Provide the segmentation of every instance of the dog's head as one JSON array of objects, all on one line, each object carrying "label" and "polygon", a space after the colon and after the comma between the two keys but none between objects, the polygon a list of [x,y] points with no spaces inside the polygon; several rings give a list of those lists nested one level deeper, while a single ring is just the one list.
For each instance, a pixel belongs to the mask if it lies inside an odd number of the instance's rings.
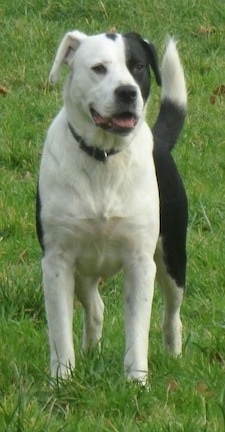
[{"label": "dog's head", "polygon": [[156,51],[153,45],[134,33],[127,33],[123,35],[112,33],[88,36],[78,31],[66,33],[57,51],[50,75],[50,82],[55,83],[59,77],[62,64],[67,63],[71,69],[71,73],[65,88],[65,103],[70,122],[75,126],[79,123],[78,130],[82,124],[87,128],[97,127],[106,132],[122,136],[126,136],[134,131],[142,116],[150,91],[150,68],[154,72],[157,84],[161,85],[161,80]]}]

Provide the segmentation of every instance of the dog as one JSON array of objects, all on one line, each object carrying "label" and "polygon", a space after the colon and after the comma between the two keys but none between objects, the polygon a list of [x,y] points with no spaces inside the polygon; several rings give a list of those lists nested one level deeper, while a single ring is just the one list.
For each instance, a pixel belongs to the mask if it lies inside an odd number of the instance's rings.
[{"label": "dog", "polygon": [[[162,328],[165,348],[174,355],[182,354],[182,328],[180,313],[185,284],[186,257],[187,201],[184,186],[170,153],[180,134],[185,120],[187,97],[184,74],[174,39],[169,39],[163,59],[161,76],[157,53],[154,45],[135,33],[108,33],[89,36],[76,30],[67,33],[59,45],[50,74],[50,81],[53,85],[59,78],[62,66],[65,62],[71,69],[64,88],[64,105],[49,128],[43,150],[38,181],[36,221],[38,238],[43,251],[42,262],[43,284],[50,345],[50,365],[52,377],[67,377],[75,366],[72,325],[73,321],[73,301],[75,293],[84,310],[84,319],[82,348],[85,353],[101,342],[104,307],[98,288],[100,278],[107,278],[122,270],[124,274],[125,349],[124,370],[127,381],[133,380],[146,384],[148,375],[148,343],[154,284],[156,274],[162,290],[164,305]],[[145,120],[147,104],[150,95],[152,71],[158,85],[162,85],[161,99],[158,117],[151,131]]]}]

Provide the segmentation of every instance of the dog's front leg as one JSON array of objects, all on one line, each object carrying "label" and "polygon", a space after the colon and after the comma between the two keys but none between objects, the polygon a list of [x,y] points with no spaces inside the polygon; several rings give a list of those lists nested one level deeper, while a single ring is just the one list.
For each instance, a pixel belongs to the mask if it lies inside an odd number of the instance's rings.
[{"label": "dog's front leg", "polygon": [[125,321],[126,343],[126,347],[124,364],[125,370],[128,380],[136,380],[145,384],[147,379],[148,369],[148,344],[152,302],[153,297],[156,268],[153,258],[148,255],[143,255],[136,258],[125,271]]},{"label": "dog's front leg", "polygon": [[42,260],[43,281],[47,319],[48,323],[50,345],[51,357],[51,377],[66,377],[75,365],[75,357],[74,353],[72,331],[73,311],[74,279],[73,268],[71,264],[63,260],[63,258],[49,253],[44,256]]}]

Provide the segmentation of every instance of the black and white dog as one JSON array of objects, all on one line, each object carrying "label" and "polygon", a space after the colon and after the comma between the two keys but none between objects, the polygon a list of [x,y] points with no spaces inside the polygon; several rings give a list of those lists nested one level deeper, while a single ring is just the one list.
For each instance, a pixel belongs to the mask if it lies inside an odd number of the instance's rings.
[{"label": "black and white dog", "polygon": [[62,64],[66,62],[71,70],[64,89],[64,106],[51,124],[43,150],[37,194],[37,232],[43,251],[42,266],[45,300],[50,342],[52,376],[65,377],[75,365],[72,325],[73,319],[73,300],[75,292],[84,309],[83,350],[87,351],[101,340],[104,306],[98,290],[99,279],[111,276],[123,269],[124,275],[124,298],[126,343],[124,365],[126,377],[145,383],[148,373],[148,348],[149,330],[156,269],[164,300],[163,329],[164,345],[173,354],[180,355],[182,346],[180,310],[185,282],[186,252],[187,202],[182,182],[170,153],[178,138],[184,123],[187,97],[183,71],[176,48],[176,43],[171,39],[167,45],[162,64],[162,93],[160,111],[152,132],[145,121],[146,107],[150,92],[150,69],[154,73],[157,83],[161,86],[161,79],[155,47],[135,33],[119,34],[104,34],[89,36],[78,31],[66,33],[58,49],[50,75],[50,83],[55,83],[59,77]]}]

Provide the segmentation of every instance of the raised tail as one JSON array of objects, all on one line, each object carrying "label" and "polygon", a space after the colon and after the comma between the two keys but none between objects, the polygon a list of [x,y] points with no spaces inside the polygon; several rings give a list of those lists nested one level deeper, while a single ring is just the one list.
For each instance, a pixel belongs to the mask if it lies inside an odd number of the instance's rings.
[{"label": "raised tail", "polygon": [[172,39],[170,39],[165,52],[162,63],[162,87],[160,111],[157,119],[152,129],[153,136],[154,138],[155,148],[160,147],[167,147],[167,149],[172,150],[179,136],[183,126],[186,114],[187,98],[187,93],[183,69],[179,57],[176,46],[176,42]]}]

